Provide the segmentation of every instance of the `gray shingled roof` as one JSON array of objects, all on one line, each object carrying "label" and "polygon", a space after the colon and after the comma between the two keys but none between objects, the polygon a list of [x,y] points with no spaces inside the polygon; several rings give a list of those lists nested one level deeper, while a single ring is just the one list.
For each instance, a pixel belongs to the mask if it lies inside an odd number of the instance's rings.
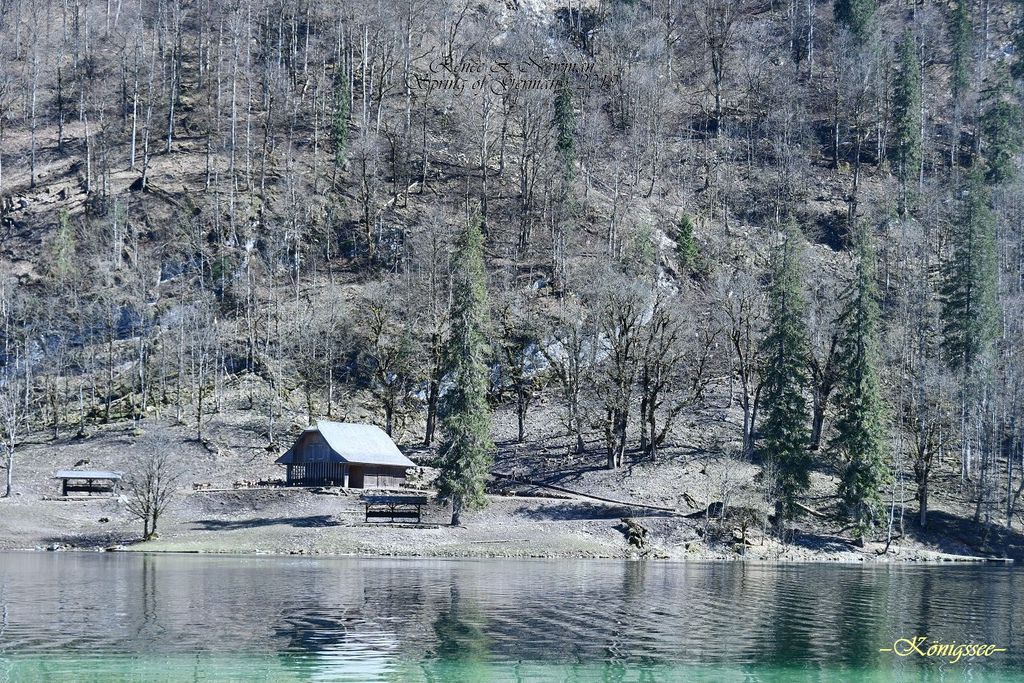
[{"label": "gray shingled roof", "polygon": [[[334,453],[346,462],[404,467],[415,467],[414,463],[402,454],[388,435],[377,426],[368,424],[342,423],[327,421],[318,421],[316,427],[309,427],[304,432],[319,431],[325,439]],[[294,445],[275,462],[278,464],[291,464]]]}]

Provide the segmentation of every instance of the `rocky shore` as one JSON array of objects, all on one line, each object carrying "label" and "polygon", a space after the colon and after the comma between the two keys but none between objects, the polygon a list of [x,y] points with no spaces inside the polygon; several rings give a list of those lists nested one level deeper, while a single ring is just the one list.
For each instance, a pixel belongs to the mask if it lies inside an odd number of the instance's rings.
[{"label": "rocky shore", "polygon": [[447,508],[429,505],[421,524],[365,522],[359,495],[337,489],[257,489],[195,492],[182,498],[160,522],[158,538],[140,543],[138,527],[117,498],[69,501],[50,499],[0,501],[0,549],[19,549],[242,554],[407,556],[414,557],[599,558],[670,560],[901,562],[986,561],[968,552],[947,552],[916,543],[892,543],[886,553],[884,543],[866,543],[862,549],[835,535],[796,531],[785,543],[757,529],[742,530],[715,520],[571,497],[492,496],[488,508],[466,515],[464,526],[451,527]]},{"label": "rocky shore", "polygon": [[[450,527],[450,509],[432,503],[424,510],[423,525],[366,523],[359,490],[244,487],[250,482],[275,480],[281,473],[267,450],[240,446],[246,433],[237,426],[216,437],[215,447],[194,442],[180,426],[155,424],[142,433],[114,424],[85,439],[67,438],[55,442],[40,435],[20,450],[14,496],[0,499],[0,550],[117,550],[153,552],[450,557],[646,558],[651,559],[807,562],[928,562],[1024,558],[1024,536],[994,524],[986,528],[972,523],[964,511],[934,503],[926,533],[914,525],[917,517],[907,510],[903,533],[894,528],[890,544],[884,531],[863,547],[854,546],[834,503],[835,482],[827,474],[815,473],[803,513],[784,542],[769,532],[765,505],[754,482],[759,468],[753,463],[703,452],[665,456],[657,462],[638,462],[611,472],[596,465],[592,457],[577,457],[553,447],[508,447],[497,460],[487,508],[465,514],[463,527]],[[172,505],[158,523],[159,537],[141,544],[141,524],[129,514],[123,497],[63,499],[53,471],[80,463],[85,467],[128,471],[138,453],[172,449],[188,467]],[[721,501],[729,501],[723,518]]]}]

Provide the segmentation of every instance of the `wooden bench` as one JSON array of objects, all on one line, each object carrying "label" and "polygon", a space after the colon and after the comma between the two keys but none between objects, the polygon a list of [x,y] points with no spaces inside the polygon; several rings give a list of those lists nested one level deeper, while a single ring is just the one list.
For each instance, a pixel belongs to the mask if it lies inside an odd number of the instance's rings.
[{"label": "wooden bench", "polygon": [[365,495],[361,497],[365,505],[365,521],[387,519],[393,522],[400,519],[415,519],[417,524],[421,523],[421,508],[428,503],[428,496],[388,495]]}]

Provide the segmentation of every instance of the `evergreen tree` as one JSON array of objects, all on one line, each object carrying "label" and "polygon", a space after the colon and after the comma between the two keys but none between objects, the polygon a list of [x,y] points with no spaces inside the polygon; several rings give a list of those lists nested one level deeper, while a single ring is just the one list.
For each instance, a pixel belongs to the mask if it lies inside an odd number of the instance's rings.
[{"label": "evergreen tree", "polygon": [[942,289],[943,348],[947,362],[954,371],[971,372],[976,360],[983,354],[994,337],[996,329],[996,255],[994,218],[988,204],[988,196],[979,171],[975,167],[966,178],[952,232],[952,254],[944,265],[944,281]]},{"label": "evergreen tree", "polygon": [[769,328],[761,346],[764,359],[762,401],[766,411],[762,429],[762,452],[771,472],[777,498],[776,513],[779,522],[793,516],[797,496],[809,486],[810,455],[809,450],[808,413],[804,391],[808,384],[807,369],[807,349],[806,304],[802,291],[799,239],[795,226],[791,224],[786,227],[784,239],[773,255],[772,281],[769,293]]},{"label": "evergreen tree", "polygon": [[554,109],[554,121],[557,131],[556,147],[563,161],[565,178],[570,181],[575,175],[577,124],[576,116],[573,105],[572,90],[569,82],[566,77],[561,82],[555,98]]},{"label": "evergreen tree", "polygon": [[922,159],[921,120],[921,91],[920,68],[914,36],[908,32],[904,36],[899,47],[899,58],[900,68],[895,85],[893,101],[893,114],[895,130],[895,173],[900,182],[900,193],[899,210],[900,216],[905,217],[910,210],[912,187],[920,175]]},{"label": "evergreen tree", "polygon": [[968,1],[960,0],[953,11],[950,21],[949,29],[951,44],[951,74],[950,87],[954,106],[958,107],[962,104],[970,85],[969,75],[971,60],[972,27],[970,19]]},{"label": "evergreen tree", "polygon": [[982,152],[987,164],[985,179],[992,186],[1006,183],[1013,178],[1015,157],[1021,148],[1022,140],[1021,130],[1022,124],[1022,115],[1020,107],[1010,94],[1004,75],[989,92],[981,122],[981,131],[984,143]]},{"label": "evergreen tree", "polygon": [[1010,67],[1010,75],[1016,79],[1024,79],[1024,18],[1018,18],[1017,23],[1012,32],[1012,37],[1013,51],[1015,58]]},{"label": "evergreen tree", "polygon": [[866,43],[871,33],[875,14],[878,7],[877,0],[835,0],[833,8],[836,22],[847,29],[861,45]]},{"label": "evergreen tree", "polygon": [[694,223],[692,217],[687,214],[683,214],[679,220],[676,233],[676,249],[681,267],[686,271],[691,271],[695,265],[698,252],[696,243],[694,239]]},{"label": "evergreen tree", "polygon": [[451,385],[441,402],[439,414],[445,435],[440,448],[440,471],[438,479],[438,490],[442,501],[452,503],[452,525],[459,524],[462,511],[481,507],[486,504],[484,485],[492,460],[494,446],[490,436],[490,409],[487,401],[488,371],[486,356],[488,349],[484,333],[488,315],[488,301],[483,254],[483,239],[479,219],[475,218],[469,221],[457,245],[454,261],[453,304],[451,319],[451,331],[446,350],[447,374]]},{"label": "evergreen tree", "polygon": [[884,513],[883,489],[889,474],[885,465],[885,410],[879,384],[878,369],[880,361],[877,330],[878,308],[874,269],[874,254],[868,233],[858,239],[858,261],[855,279],[849,288],[840,321],[842,334],[839,344],[840,367],[838,375],[836,404],[838,411],[835,434],[829,446],[845,465],[839,491],[844,506],[853,523],[857,540],[863,543],[863,537]]},{"label": "evergreen tree", "polygon": [[51,260],[51,264],[53,276],[57,283],[63,286],[74,274],[74,259],[77,248],[75,232],[70,220],[70,215],[67,209],[61,208],[58,213],[59,227],[55,239]]}]

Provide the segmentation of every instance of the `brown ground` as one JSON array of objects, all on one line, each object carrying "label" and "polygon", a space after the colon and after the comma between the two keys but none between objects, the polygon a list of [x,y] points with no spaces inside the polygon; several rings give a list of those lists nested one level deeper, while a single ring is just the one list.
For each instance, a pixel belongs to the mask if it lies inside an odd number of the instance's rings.
[{"label": "brown ground", "polygon": [[[261,434],[264,424],[256,412],[233,409],[211,419],[204,444],[195,440],[194,430],[154,416],[138,431],[129,423],[101,427],[85,439],[38,434],[18,451],[14,497],[0,500],[0,549],[97,549],[130,546],[131,550],[230,553],[372,554],[420,556],[604,557],[862,561],[934,560],[975,554],[1019,556],[1024,545],[1019,535],[983,538],[970,522],[939,507],[933,514],[930,534],[914,532],[912,505],[907,508],[907,534],[895,540],[884,555],[884,534],[864,548],[855,548],[839,522],[806,514],[785,544],[762,532],[767,506],[760,500],[755,480],[759,467],[712,449],[715,440],[732,431],[727,411],[682,423],[680,432],[689,446],[671,445],[656,462],[635,462],[613,473],[602,469],[598,443],[583,457],[567,455],[564,438],[534,438],[524,445],[511,444],[512,416],[500,412],[495,421],[500,452],[493,471],[620,502],[612,503],[496,478],[488,508],[465,515],[463,528],[449,527],[450,510],[430,505],[422,527],[364,523],[358,492],[277,488],[233,490],[235,482],[282,477]],[[139,453],[169,449],[176,453],[187,472],[175,503],[160,522],[159,539],[139,545],[140,525],[126,510],[123,498],[60,501],[53,471],[88,459],[82,467],[126,471]],[[829,513],[834,506],[835,479],[827,472],[817,472],[806,505]],[[622,518],[632,518],[648,530],[647,542],[642,549],[628,543]],[[724,521],[700,516],[709,505],[726,499],[735,513]],[[741,523],[734,511],[760,511],[760,521],[749,524],[745,553],[741,546]],[[541,406],[532,420],[556,432],[556,414]],[[209,484],[219,491],[193,491],[193,483]],[[638,505],[672,508],[677,512],[653,510]]]}]

